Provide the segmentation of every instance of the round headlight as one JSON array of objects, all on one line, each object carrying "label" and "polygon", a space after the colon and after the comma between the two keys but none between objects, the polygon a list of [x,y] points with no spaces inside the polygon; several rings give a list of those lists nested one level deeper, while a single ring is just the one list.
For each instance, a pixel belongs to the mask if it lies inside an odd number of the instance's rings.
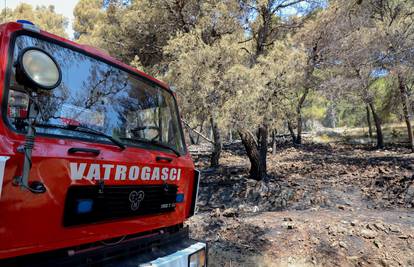
[{"label": "round headlight", "polygon": [[56,88],[60,84],[61,80],[61,72],[59,67],[53,57],[46,52],[38,48],[34,47],[30,47],[23,50],[20,55],[19,60],[19,66],[24,75],[29,81],[30,85],[34,86],[38,88],[49,90]]}]

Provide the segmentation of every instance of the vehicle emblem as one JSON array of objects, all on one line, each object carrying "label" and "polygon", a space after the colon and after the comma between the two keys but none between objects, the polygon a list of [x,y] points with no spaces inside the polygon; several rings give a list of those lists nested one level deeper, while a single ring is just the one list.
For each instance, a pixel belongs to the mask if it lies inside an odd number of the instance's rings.
[{"label": "vehicle emblem", "polygon": [[132,211],[136,211],[138,209],[141,202],[144,198],[145,195],[143,191],[135,192],[137,191],[132,191],[129,195],[129,200],[131,203],[131,209]]}]

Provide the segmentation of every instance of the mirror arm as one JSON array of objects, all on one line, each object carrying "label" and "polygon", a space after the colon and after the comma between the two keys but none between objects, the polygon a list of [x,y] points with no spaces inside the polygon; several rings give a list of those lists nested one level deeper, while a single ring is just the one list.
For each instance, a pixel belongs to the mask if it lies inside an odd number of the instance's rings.
[{"label": "mirror arm", "polygon": [[25,136],[25,142],[23,146],[20,150],[24,155],[24,161],[23,165],[22,176],[15,177],[13,184],[21,187],[28,190],[33,193],[45,193],[46,189],[43,184],[37,182],[33,184],[29,183],[29,176],[32,165],[32,151],[34,147],[35,143],[35,139],[36,131],[35,126],[36,122],[36,118],[38,114],[38,110],[36,108],[36,102],[34,101],[34,97],[35,93],[31,92],[30,95],[30,105],[28,117],[28,130]]}]

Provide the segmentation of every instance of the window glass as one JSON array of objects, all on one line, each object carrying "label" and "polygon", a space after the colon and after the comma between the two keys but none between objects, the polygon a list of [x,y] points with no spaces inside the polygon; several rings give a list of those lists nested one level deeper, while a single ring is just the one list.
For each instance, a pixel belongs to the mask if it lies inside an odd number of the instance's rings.
[{"label": "window glass", "polygon": [[[136,76],[84,54],[75,51],[37,38],[21,35],[16,38],[15,47],[13,57],[15,63],[21,50],[27,47],[35,46],[45,50],[53,56],[62,70],[62,81],[59,87],[39,96],[41,111],[37,119],[37,124],[56,125],[61,127],[37,127],[37,133],[58,135],[104,141],[109,140],[89,134],[76,131],[74,126],[84,126],[107,134],[121,140],[126,144],[142,146],[149,146],[138,140],[154,141],[163,143],[182,153],[185,151],[175,100],[169,92]],[[25,90],[15,79],[15,69],[13,64],[10,82],[8,116],[10,123],[18,130],[23,131],[21,119],[16,117],[17,101],[24,102],[18,105],[25,107],[27,99],[22,94]]]}]

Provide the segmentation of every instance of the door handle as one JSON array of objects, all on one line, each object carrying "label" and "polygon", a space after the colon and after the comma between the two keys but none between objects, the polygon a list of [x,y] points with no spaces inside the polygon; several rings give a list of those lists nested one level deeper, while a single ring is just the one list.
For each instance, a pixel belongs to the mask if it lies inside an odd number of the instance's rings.
[{"label": "door handle", "polygon": [[171,163],[173,159],[168,157],[157,156],[156,159],[157,162],[166,162]]},{"label": "door handle", "polygon": [[79,148],[73,147],[67,150],[69,154],[81,153],[92,154],[96,156],[98,156],[100,154],[100,150],[96,149],[86,148]]}]

